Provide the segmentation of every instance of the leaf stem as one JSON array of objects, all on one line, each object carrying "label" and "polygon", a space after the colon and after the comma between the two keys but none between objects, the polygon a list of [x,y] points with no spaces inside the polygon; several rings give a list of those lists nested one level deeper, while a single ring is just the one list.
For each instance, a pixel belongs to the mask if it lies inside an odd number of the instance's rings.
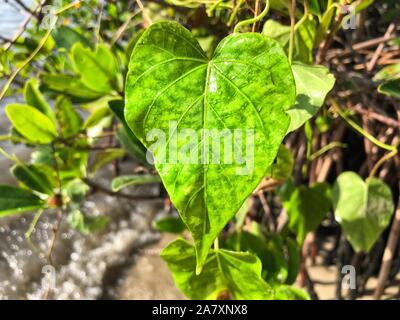
[{"label": "leaf stem", "polygon": [[304,14],[302,18],[296,23],[294,28],[295,32],[296,32],[303,23],[307,20],[308,16],[308,1],[306,0],[304,0]]},{"label": "leaf stem", "polygon": [[28,239],[30,238],[33,231],[35,227],[43,212],[43,209],[39,209],[36,213],[28,229],[25,234],[25,238]]},{"label": "leaf stem", "polygon": [[316,159],[318,157],[332,149],[337,147],[340,148],[346,148],[347,146],[347,145],[338,141],[335,141],[330,143],[318,150],[310,156],[310,161],[312,161]]},{"label": "leaf stem", "polygon": [[382,142],[381,142],[372,135],[371,134],[367,132],[351,119],[341,110],[339,106],[335,100],[331,98],[330,101],[332,105],[334,110],[356,131],[362,135],[367,139],[369,140],[377,146],[383,149],[390,151],[398,151],[396,146],[389,145]]},{"label": "leaf stem", "polygon": [[370,172],[369,177],[370,178],[374,177],[376,174],[376,173],[380,167],[385,162],[398,154],[398,150],[396,149],[397,150],[392,150],[392,151],[386,154],[378,160]]},{"label": "leaf stem", "polygon": [[261,20],[268,14],[270,6],[270,2],[271,1],[267,0],[266,3],[264,10],[258,15],[255,17],[250,19],[244,20],[238,23],[234,28],[234,33],[237,33],[240,28],[244,26],[256,23]]},{"label": "leaf stem", "polygon": [[214,250],[217,251],[219,250],[219,238],[217,237],[214,241]]},{"label": "leaf stem", "polygon": [[244,0],[239,0],[234,9],[233,10],[232,14],[231,14],[228,22],[227,25],[229,27],[231,26],[239,11],[244,2]]}]

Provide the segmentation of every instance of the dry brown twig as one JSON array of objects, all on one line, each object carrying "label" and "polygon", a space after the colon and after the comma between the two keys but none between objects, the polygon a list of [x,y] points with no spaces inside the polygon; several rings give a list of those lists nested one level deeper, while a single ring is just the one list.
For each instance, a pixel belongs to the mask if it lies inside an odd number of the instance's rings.
[{"label": "dry brown twig", "polygon": [[[375,66],[377,62],[379,57],[383,50],[385,45],[385,42],[383,42],[379,44],[371,60],[370,61],[367,65],[367,71],[372,71],[372,70]],[[385,39],[389,38],[392,33],[396,30],[396,25],[395,23],[391,23],[387,29],[383,37]]]}]

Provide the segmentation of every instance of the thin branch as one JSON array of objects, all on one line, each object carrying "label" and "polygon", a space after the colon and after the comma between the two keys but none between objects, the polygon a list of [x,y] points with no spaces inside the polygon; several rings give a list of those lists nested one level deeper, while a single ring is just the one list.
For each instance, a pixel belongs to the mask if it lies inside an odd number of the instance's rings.
[{"label": "thin branch", "polygon": [[400,128],[400,124],[398,121],[376,112],[363,109],[360,105],[356,105],[351,108],[351,109],[364,116],[365,116],[370,119],[376,120],[390,127],[399,128]]},{"label": "thin branch", "polygon": [[[316,57],[316,62],[317,64],[321,64],[325,61],[327,52],[328,50],[331,46],[333,42],[334,38],[341,26],[344,16],[344,10],[340,6],[339,11],[339,12],[335,20],[335,23],[333,27],[329,33],[326,38],[321,44]],[[346,6],[346,1],[344,0],[342,1],[344,6],[345,4]]]},{"label": "thin branch", "polygon": [[38,18],[35,15],[35,11],[32,10],[28,7],[20,0],[14,0],[21,8],[33,16],[33,17]]},{"label": "thin branch", "polygon": [[[260,0],[256,0],[254,14],[254,18],[256,18],[259,13],[260,7]],[[252,28],[252,32],[256,32],[257,22],[254,22]]]},{"label": "thin branch", "polygon": [[[372,70],[375,66],[378,60],[378,59],[382,52],[384,48],[384,42],[382,43],[380,43],[375,52],[372,58],[368,64],[367,67],[367,71],[372,71]],[[384,35],[384,38],[389,38],[392,33],[396,30],[396,25],[395,23],[391,23],[387,29]]]},{"label": "thin branch", "polygon": [[389,238],[386,246],[382,260],[381,268],[379,273],[378,282],[374,294],[373,299],[379,300],[384,291],[386,280],[388,277],[397,245],[398,245],[398,241],[400,233],[400,203],[399,201],[397,208],[390,232]]}]

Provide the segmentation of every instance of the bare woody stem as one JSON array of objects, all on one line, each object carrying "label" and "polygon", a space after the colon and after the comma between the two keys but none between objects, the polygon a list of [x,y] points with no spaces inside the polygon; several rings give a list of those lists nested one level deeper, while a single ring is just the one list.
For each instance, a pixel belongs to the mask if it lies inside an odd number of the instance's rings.
[{"label": "bare woody stem", "polygon": [[386,246],[382,260],[381,268],[379,273],[378,282],[374,294],[373,298],[377,300],[380,299],[384,291],[386,281],[389,275],[392,262],[394,256],[400,233],[400,203],[399,201],[397,208],[390,232],[389,238]]}]

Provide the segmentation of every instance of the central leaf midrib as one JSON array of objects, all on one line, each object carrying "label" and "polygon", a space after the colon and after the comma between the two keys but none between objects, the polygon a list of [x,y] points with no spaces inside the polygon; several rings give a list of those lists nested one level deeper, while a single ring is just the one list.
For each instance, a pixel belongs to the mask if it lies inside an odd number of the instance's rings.
[{"label": "central leaf midrib", "polygon": [[[205,146],[205,139],[204,134],[207,127],[208,103],[208,97],[207,93],[209,92],[210,78],[211,74],[212,60],[208,62],[206,77],[204,88],[203,113],[202,132],[203,137],[202,138],[202,150],[203,154],[209,156],[208,152],[205,152],[204,148]],[[204,216],[203,229],[204,235],[206,232],[206,224],[208,212],[207,201],[207,180],[208,162],[208,158],[204,165],[203,170],[203,187],[204,185],[203,194],[203,199],[205,208],[204,211]]]}]

